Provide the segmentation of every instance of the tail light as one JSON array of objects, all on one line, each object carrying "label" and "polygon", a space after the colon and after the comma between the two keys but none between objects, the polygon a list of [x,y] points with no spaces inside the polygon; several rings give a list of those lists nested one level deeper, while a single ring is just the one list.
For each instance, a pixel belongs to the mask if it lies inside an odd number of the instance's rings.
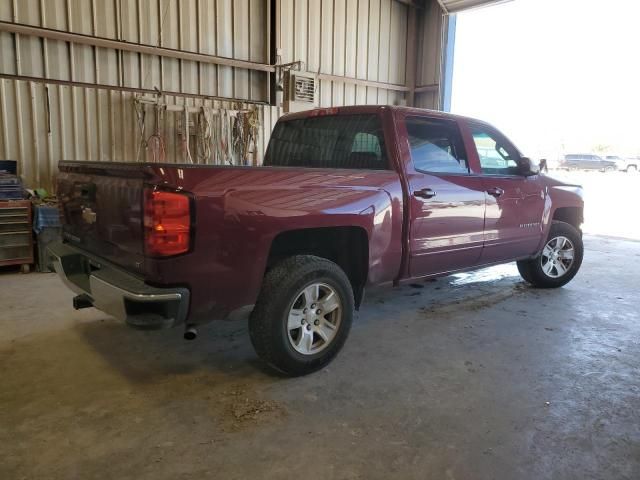
[{"label": "tail light", "polygon": [[171,256],[187,252],[190,248],[191,234],[191,223],[190,200],[189,196],[185,194],[151,189],[145,189],[144,202],[144,231],[145,253],[150,256]]},{"label": "tail light", "polygon": [[334,115],[338,114],[340,108],[336,107],[332,107],[330,108],[320,108],[311,110],[309,114],[310,117],[316,117],[321,116]]}]

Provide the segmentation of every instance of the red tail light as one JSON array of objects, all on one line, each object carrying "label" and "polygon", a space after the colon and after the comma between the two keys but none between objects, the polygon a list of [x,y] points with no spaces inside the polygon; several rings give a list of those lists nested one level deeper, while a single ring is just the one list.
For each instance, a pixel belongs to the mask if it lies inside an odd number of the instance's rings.
[{"label": "red tail light", "polygon": [[146,189],[144,201],[144,237],[146,254],[152,256],[171,256],[187,252],[190,248],[191,224],[190,199],[186,194],[170,192],[160,190]]},{"label": "red tail light", "polygon": [[330,108],[323,108],[313,109],[309,114],[310,117],[333,115],[338,114],[340,108],[336,107],[332,107]]}]

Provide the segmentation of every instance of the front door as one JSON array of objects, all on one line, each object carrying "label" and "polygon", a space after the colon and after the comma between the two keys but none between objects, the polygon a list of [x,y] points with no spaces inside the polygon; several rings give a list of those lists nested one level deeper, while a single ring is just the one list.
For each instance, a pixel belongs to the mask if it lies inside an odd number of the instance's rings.
[{"label": "front door", "polygon": [[415,277],[458,270],[474,266],[479,262],[483,244],[485,195],[481,177],[470,175],[466,153],[458,125],[456,121],[418,116],[407,116],[404,123],[408,140],[411,160],[408,164],[407,171],[410,199],[410,223],[409,227],[410,249],[410,276]]},{"label": "front door", "polygon": [[486,195],[485,242],[480,262],[485,264],[525,257],[534,253],[538,248],[542,235],[542,219],[545,201],[545,193],[538,176],[524,176],[522,172],[521,155],[511,142],[496,130],[486,125],[471,123],[470,128],[479,159],[482,179]]}]

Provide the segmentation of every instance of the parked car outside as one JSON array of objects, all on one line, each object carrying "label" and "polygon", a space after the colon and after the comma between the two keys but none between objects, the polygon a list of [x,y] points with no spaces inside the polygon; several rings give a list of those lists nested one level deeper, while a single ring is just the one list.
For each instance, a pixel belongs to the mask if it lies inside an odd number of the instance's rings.
[{"label": "parked car outside", "polygon": [[289,375],[307,374],[324,366],[335,357],[348,336],[354,313],[363,300],[365,288],[375,285],[392,285],[515,261],[524,280],[539,288],[561,288],[577,274],[582,261],[583,192],[581,188],[543,175],[498,129],[478,120],[421,109],[384,106],[357,106],[314,110],[286,115],[276,122],[262,167],[154,163],[60,162],[57,190],[64,217],[64,242],[49,248],[55,270],[75,293],[75,308],[97,307],[134,327],[150,329],[177,326],[185,327],[185,338],[194,338],[196,325],[226,318],[237,311],[249,311],[249,335],[258,355],[274,368]]},{"label": "parked car outside", "polygon": [[622,171],[629,173],[633,173],[637,172],[638,168],[638,157],[634,158],[626,158],[614,155],[605,156],[605,160],[612,161],[616,163],[617,170]]},{"label": "parked car outside", "polygon": [[560,165],[560,168],[571,170],[586,170],[609,171],[613,171],[617,169],[617,165],[615,161],[611,160],[607,160],[597,155],[591,154],[566,154]]}]

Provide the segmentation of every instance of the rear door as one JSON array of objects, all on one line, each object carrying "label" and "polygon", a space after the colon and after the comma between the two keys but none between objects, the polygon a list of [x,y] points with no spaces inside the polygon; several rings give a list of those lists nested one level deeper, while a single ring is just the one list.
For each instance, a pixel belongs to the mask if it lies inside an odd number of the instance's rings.
[{"label": "rear door", "polygon": [[594,161],[594,169],[601,170],[605,169],[606,167],[611,165],[611,161],[606,160],[601,157],[597,155],[593,155]]},{"label": "rear door", "polygon": [[584,155],[569,154],[571,155],[566,155],[566,167],[572,169],[580,169],[587,168],[586,166],[588,161]]},{"label": "rear door", "polygon": [[591,159],[589,155],[581,155],[578,160],[577,163],[577,168],[582,169],[591,169]]},{"label": "rear door", "polygon": [[404,129],[400,137],[409,139],[407,148],[410,159],[406,164],[409,191],[410,219],[409,229],[410,251],[409,275],[415,277],[467,268],[476,265],[479,261],[483,243],[485,196],[481,178],[471,175],[466,151],[457,122],[447,119],[406,115],[400,123],[400,128]]},{"label": "rear door", "polygon": [[512,143],[497,130],[485,124],[469,122],[470,131],[475,145],[481,172],[481,176],[486,194],[485,241],[481,259],[482,264],[506,261],[530,255],[536,251],[542,236],[542,218],[545,201],[544,189],[539,176],[524,176],[522,170],[521,155]]},{"label": "rear door", "polygon": [[602,165],[602,160],[596,155],[589,155],[587,156],[588,160],[589,169],[596,170],[598,170],[602,168],[603,164]]}]

